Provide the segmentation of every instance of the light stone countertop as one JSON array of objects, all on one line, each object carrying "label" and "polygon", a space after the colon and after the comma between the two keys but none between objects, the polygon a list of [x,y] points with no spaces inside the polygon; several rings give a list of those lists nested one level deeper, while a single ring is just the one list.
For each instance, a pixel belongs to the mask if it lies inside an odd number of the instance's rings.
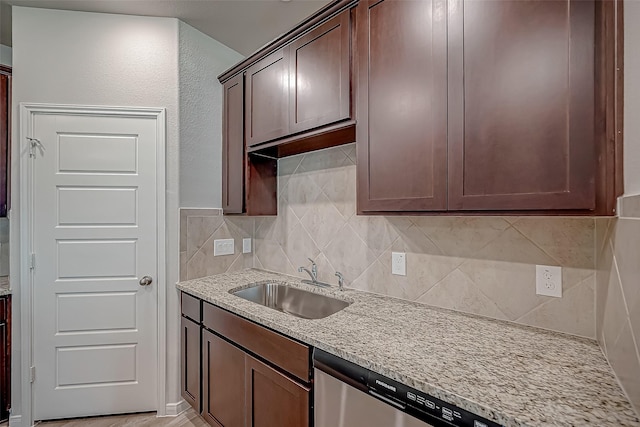
[{"label": "light stone countertop", "polygon": [[9,277],[7,276],[0,276],[0,296],[11,295],[12,293],[10,286]]},{"label": "light stone countertop", "polygon": [[[609,365],[595,341],[433,307],[360,291],[319,288],[302,284],[295,277],[252,269],[177,283],[177,288],[253,321],[355,363],[508,427],[517,426],[640,426],[640,421],[617,382]],[[228,291],[264,281],[277,281],[352,302],[349,307],[324,319],[311,320],[298,318],[231,295]]]}]

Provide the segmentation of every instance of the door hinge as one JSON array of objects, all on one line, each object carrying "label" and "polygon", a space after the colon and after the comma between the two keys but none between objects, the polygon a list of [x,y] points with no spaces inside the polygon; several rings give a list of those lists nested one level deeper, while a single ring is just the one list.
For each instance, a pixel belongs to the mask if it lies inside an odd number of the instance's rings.
[{"label": "door hinge", "polygon": [[30,381],[32,384],[35,380],[36,371],[35,366],[31,366],[30,369]]},{"label": "door hinge", "polygon": [[30,270],[34,270],[36,266],[36,255],[35,253],[31,253],[30,260],[30,264],[29,266]]}]

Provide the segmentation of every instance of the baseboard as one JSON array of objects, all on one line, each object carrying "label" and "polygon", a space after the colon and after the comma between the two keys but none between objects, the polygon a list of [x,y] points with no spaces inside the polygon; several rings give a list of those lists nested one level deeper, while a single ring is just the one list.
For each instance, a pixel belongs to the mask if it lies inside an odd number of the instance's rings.
[{"label": "baseboard", "polygon": [[188,403],[184,400],[182,400],[176,403],[170,403],[166,404],[165,416],[176,416],[185,411],[190,407]]},{"label": "baseboard", "polygon": [[9,419],[9,427],[22,427],[22,419],[21,415],[16,415],[14,416],[10,416]]}]

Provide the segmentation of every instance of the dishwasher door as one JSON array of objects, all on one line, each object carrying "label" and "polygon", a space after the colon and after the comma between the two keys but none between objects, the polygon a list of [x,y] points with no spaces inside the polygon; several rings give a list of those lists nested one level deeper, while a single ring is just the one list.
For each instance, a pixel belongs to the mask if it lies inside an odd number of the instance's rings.
[{"label": "dishwasher door", "polygon": [[375,398],[315,368],[314,372],[315,378],[314,404],[315,408],[315,427],[432,427],[432,424],[428,424],[405,413],[391,405]]}]

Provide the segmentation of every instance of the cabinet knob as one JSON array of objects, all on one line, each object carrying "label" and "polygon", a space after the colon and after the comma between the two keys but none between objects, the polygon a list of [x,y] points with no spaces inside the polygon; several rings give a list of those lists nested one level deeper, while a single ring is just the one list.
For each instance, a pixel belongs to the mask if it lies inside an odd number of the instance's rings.
[{"label": "cabinet knob", "polygon": [[150,285],[153,281],[152,277],[148,276],[143,276],[145,277],[141,278],[139,282],[140,286],[146,286]]}]

